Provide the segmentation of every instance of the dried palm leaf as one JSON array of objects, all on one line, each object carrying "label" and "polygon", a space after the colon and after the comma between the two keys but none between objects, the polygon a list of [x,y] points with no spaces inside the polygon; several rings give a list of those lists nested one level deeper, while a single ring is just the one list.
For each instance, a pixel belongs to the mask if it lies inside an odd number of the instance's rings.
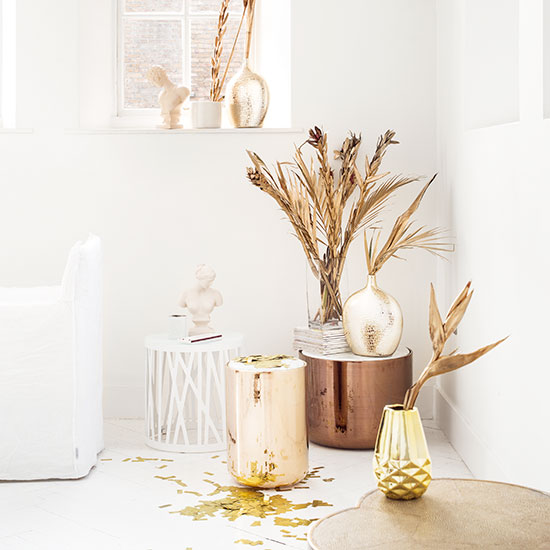
[{"label": "dried palm leaf", "polygon": [[[411,218],[418,208],[427,190],[435,179],[436,174],[427,183],[408,208],[397,218],[391,231],[385,243],[379,250],[377,245],[373,247],[366,247],[367,267],[369,275],[375,275],[390,258],[395,257],[400,250],[418,248],[439,256],[452,250],[451,244],[440,239],[444,232],[439,229],[414,228]],[[380,235],[378,229],[377,244]]]},{"label": "dried palm leaf", "polygon": [[[304,144],[296,148],[293,162],[277,163],[271,170],[255,152],[247,151],[254,166],[246,171],[249,181],[274,199],[288,218],[305,253],[312,272],[319,279],[323,307],[318,316],[321,323],[341,319],[342,305],[339,287],[347,254],[354,238],[365,228],[374,227],[387,203],[397,190],[417,180],[409,177],[395,176],[379,172],[383,158],[389,146],[398,143],[394,138],[395,132],[389,130],[379,138],[371,161],[365,159],[365,175],[362,176],[357,166],[361,136],[351,133],[334,155],[340,165],[338,171],[333,170],[329,158],[328,135],[316,126],[309,131],[309,137]],[[422,245],[426,248],[437,248],[438,243],[431,240],[432,236],[409,232],[405,245],[409,247]],[[304,151],[306,144],[314,149],[314,159],[307,160]]]},{"label": "dried palm leaf", "polygon": [[433,353],[431,360],[420,376],[417,382],[410,387],[405,396],[404,409],[408,410],[413,408],[419,392],[425,382],[432,377],[450,372],[473,362],[490,351],[505,340],[505,338],[467,354],[458,354],[456,349],[446,355],[442,355],[446,342],[455,330],[465,314],[473,293],[470,289],[471,281],[465,287],[452,304],[443,324],[436,300],[433,285],[430,290],[429,323],[429,330],[432,343]]}]

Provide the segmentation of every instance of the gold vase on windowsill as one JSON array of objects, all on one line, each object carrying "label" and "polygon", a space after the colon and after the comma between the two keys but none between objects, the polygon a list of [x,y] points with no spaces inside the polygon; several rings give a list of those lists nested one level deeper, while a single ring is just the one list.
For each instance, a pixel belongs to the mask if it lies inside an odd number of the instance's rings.
[{"label": "gold vase on windowsill", "polygon": [[255,7],[256,0],[243,0],[244,8],[243,18],[246,14],[246,23],[247,32],[245,54],[245,60],[242,67],[229,82],[226,90],[225,99],[230,121],[235,128],[253,128],[262,127],[269,107],[269,91],[266,81],[262,77],[252,70],[250,60],[251,40],[254,23]]}]

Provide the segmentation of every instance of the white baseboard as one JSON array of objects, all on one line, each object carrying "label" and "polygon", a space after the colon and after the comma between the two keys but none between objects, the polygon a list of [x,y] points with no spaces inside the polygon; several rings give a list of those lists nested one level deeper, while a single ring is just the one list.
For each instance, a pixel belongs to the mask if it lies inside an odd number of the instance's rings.
[{"label": "white baseboard", "polygon": [[435,387],[432,385],[426,385],[423,389],[419,394],[416,403],[416,407],[418,408],[421,418],[425,420],[430,420],[434,418],[434,391]]},{"label": "white baseboard", "polygon": [[475,477],[479,479],[508,482],[509,480],[497,457],[474,431],[472,427],[442,390],[434,386],[434,419],[454,448]]}]

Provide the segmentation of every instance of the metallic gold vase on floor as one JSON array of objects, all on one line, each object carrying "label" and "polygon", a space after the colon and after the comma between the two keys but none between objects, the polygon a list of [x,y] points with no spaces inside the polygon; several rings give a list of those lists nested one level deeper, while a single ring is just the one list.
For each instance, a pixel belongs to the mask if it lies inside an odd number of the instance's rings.
[{"label": "metallic gold vase on floor", "polygon": [[272,488],[297,483],[308,473],[308,446],[306,416],[305,362],[295,358],[283,356],[256,356],[238,358],[229,362],[226,369],[226,393],[228,460],[229,473],[241,484],[254,487]]},{"label": "metallic gold vase on floor", "polygon": [[398,302],[391,296],[377,286],[375,275],[369,275],[366,287],[350,296],[344,304],[343,313],[344,332],[348,343],[354,354],[364,356],[389,356],[395,352],[401,340],[403,321],[401,309]]},{"label": "metallic gold vase on floor", "polygon": [[231,80],[227,85],[226,96],[226,103],[228,110],[230,120],[234,127],[241,128],[251,128],[262,127],[269,105],[269,90],[266,81],[259,75],[252,71],[247,60],[239,71]]},{"label": "metallic gold vase on floor", "polygon": [[404,500],[409,500],[421,497],[427,489],[431,481],[431,463],[423,428],[417,408],[405,411],[402,405],[388,405],[384,409],[375,447],[373,464],[375,475],[378,481],[378,487],[389,499]]}]

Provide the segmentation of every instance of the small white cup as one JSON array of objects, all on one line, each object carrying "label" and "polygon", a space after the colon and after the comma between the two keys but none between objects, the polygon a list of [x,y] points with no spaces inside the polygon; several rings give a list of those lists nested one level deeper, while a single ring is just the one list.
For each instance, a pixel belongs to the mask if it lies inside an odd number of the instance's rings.
[{"label": "small white cup", "polygon": [[222,110],[223,102],[214,102],[207,100],[199,100],[191,102],[192,122],[193,128],[201,129],[214,128],[221,128]]},{"label": "small white cup", "polygon": [[169,319],[169,339],[180,340],[188,336],[187,316],[183,314],[172,314]]}]

